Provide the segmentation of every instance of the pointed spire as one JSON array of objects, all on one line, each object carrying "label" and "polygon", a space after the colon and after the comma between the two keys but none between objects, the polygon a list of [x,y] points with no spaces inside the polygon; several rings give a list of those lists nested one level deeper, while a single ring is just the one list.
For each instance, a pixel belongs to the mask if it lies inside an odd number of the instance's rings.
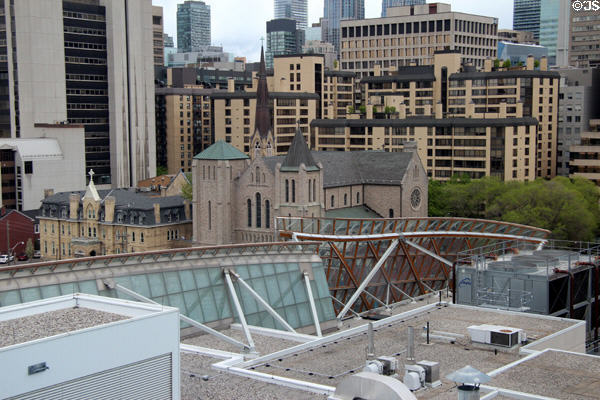
[{"label": "pointed spire", "polygon": [[99,201],[101,200],[93,180],[93,175],[95,174],[91,168],[89,172],[90,179],[88,187],[86,188],[86,192],[83,198],[84,199],[92,198],[95,201]]},{"label": "pointed spire", "polygon": [[255,131],[258,131],[260,139],[268,138],[268,134],[271,129],[271,122],[269,106],[269,98],[267,84],[267,77],[264,53],[264,49],[261,45],[261,57],[258,75],[257,94],[257,100],[255,120]]},{"label": "pointed spire", "polygon": [[294,137],[287,154],[282,164],[282,168],[293,169],[299,168],[300,164],[304,164],[306,168],[318,168],[314,160],[302,133],[299,126],[298,126]]}]

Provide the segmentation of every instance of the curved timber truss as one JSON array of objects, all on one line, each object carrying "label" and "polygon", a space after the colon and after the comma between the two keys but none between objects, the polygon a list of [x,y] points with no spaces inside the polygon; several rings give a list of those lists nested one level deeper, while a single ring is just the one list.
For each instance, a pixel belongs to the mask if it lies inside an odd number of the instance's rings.
[{"label": "curved timber truss", "polygon": [[323,242],[317,249],[324,262],[331,295],[338,319],[342,319],[348,312],[355,314],[443,289],[449,284],[457,254],[462,251],[481,247],[500,241],[523,241],[543,246],[550,232],[546,230],[523,225],[487,220],[455,218],[350,219],[277,217],[276,226],[280,237],[292,240]]}]

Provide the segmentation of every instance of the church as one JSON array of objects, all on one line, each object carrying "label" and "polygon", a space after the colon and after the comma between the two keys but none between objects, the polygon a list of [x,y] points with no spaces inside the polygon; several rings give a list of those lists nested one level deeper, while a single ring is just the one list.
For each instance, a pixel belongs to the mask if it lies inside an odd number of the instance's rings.
[{"label": "church", "polygon": [[311,151],[302,132],[298,128],[286,156],[274,156],[273,149],[275,145],[271,121],[264,56],[261,51],[261,60],[258,78],[255,130],[251,139],[250,157],[224,141],[218,141],[194,157],[192,166],[193,184],[193,241],[201,245],[218,245],[232,243],[263,242],[280,240],[275,236],[275,218],[279,216],[349,218],[378,218],[427,217],[428,180],[414,142],[405,143],[403,152],[364,151],[344,152]]}]

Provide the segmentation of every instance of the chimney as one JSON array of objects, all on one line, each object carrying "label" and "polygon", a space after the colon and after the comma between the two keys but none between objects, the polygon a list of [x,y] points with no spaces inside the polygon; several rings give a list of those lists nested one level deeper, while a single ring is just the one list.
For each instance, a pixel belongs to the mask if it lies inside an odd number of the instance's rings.
[{"label": "chimney", "polygon": [[372,102],[368,102],[367,106],[366,107],[366,118],[369,119],[373,119],[373,108],[374,106],[370,103]]},{"label": "chimney", "polygon": [[532,55],[528,55],[526,62],[526,70],[533,70],[535,65],[534,58]]},{"label": "chimney", "polygon": [[156,203],[153,204],[154,208],[154,212],[155,222],[156,224],[160,224],[161,220],[160,211],[160,204]]},{"label": "chimney", "polygon": [[435,104],[435,118],[437,119],[441,119],[443,116],[443,107],[441,102],[439,102]]},{"label": "chimney", "polygon": [[46,198],[53,195],[54,193],[54,189],[44,189],[44,198]]},{"label": "chimney", "polygon": [[192,216],[191,210],[191,206],[190,201],[186,199],[185,201],[184,199],[184,208],[185,216],[186,220],[191,220]]},{"label": "chimney", "polygon": [[114,196],[107,196],[104,200],[105,222],[109,222],[110,223],[114,221],[115,206],[116,200]]},{"label": "chimney", "polygon": [[166,197],[167,195],[167,187],[165,186],[160,185],[159,188],[160,186],[160,196],[162,197]]},{"label": "chimney", "polygon": [[492,68],[492,60],[488,58],[484,62],[484,71],[487,72],[491,72]]},{"label": "chimney", "polygon": [[69,197],[70,209],[70,213],[69,217],[74,220],[78,219],[78,211],[80,199],[80,195],[76,193],[72,193]]},{"label": "chimney", "polygon": [[546,56],[542,56],[540,60],[540,68],[538,68],[542,71],[547,71],[548,69],[548,61]]},{"label": "chimney", "polygon": [[227,81],[227,89],[230,93],[235,91],[235,83],[234,79],[230,78]]}]

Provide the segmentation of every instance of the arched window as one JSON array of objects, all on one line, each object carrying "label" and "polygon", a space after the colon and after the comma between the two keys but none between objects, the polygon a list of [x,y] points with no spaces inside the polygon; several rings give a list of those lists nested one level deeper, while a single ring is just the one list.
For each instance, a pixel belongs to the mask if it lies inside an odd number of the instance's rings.
[{"label": "arched window", "polygon": [[256,183],[259,184],[260,184],[260,172],[259,167],[256,167]]},{"label": "arched window", "polygon": [[308,182],[308,201],[311,201],[312,199],[312,180],[309,179]]},{"label": "arched window", "polygon": [[132,231],[132,242],[135,242],[135,231]]},{"label": "arched window", "polygon": [[360,204],[360,192],[357,192],[356,197],[356,203],[359,204]]},{"label": "arched window", "polygon": [[419,177],[419,170],[417,165],[415,165],[414,170],[414,177],[415,179]]},{"label": "arched window", "polygon": [[296,192],[295,187],[295,181],[296,180],[292,179],[292,203],[295,203],[296,195],[295,197]]},{"label": "arched window", "polygon": [[144,243],[142,242],[144,242],[144,234],[142,231],[140,234],[140,242]]},{"label": "arched window", "polygon": [[248,227],[251,227],[252,225],[252,204],[250,199],[248,199],[247,202],[247,223]]},{"label": "arched window", "polygon": [[347,199],[348,195],[346,194],[344,194],[344,206],[347,205]]},{"label": "arched window", "polygon": [[312,201],[316,201],[316,181],[317,180],[313,179],[312,184],[312,192],[313,196]]},{"label": "arched window", "polygon": [[206,168],[203,164],[202,168],[203,174],[203,180],[206,179]]},{"label": "arched window", "polygon": [[285,181],[285,201],[286,203],[289,202],[289,181],[287,178]]},{"label": "arched window", "polygon": [[269,200],[265,200],[265,226],[266,228],[270,228],[270,202]]},{"label": "arched window", "polygon": [[211,230],[212,226],[212,218],[211,201],[209,201],[208,204],[208,229]]},{"label": "arched window", "polygon": [[256,193],[256,227],[259,228],[261,227],[261,216],[262,218],[261,212],[261,208],[262,204],[261,199],[261,195],[260,193]]},{"label": "arched window", "polygon": [[334,197],[332,194],[331,198],[331,202],[330,200],[331,207],[334,207]]},{"label": "arched window", "polygon": [[393,209],[389,209],[389,218],[394,218],[394,211]]}]

